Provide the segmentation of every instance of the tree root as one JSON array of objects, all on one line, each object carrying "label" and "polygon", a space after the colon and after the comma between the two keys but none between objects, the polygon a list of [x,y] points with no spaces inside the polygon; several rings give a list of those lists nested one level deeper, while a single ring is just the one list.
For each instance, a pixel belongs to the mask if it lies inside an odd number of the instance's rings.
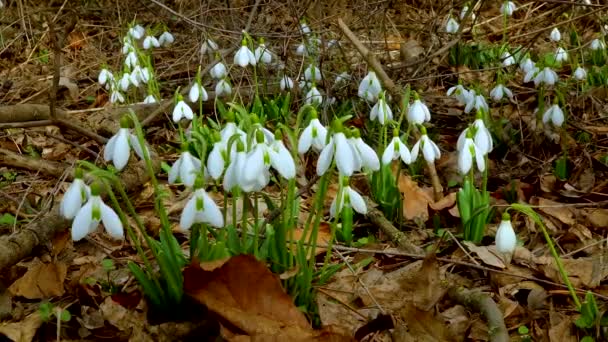
[{"label": "tree root", "polygon": [[396,243],[399,248],[406,252],[420,255],[424,255],[424,250],[408,241],[407,236],[396,228],[384,215],[380,210],[376,208],[377,204],[370,199],[365,197],[366,204],[368,209],[367,216],[370,221],[374,224],[394,242]]},{"label": "tree root", "polygon": [[451,299],[473,310],[480,312],[485,318],[487,322],[490,341],[493,342],[509,342],[509,335],[504,321],[503,314],[496,304],[489,295],[478,290],[469,290],[459,286],[455,286],[448,289],[448,294]]}]

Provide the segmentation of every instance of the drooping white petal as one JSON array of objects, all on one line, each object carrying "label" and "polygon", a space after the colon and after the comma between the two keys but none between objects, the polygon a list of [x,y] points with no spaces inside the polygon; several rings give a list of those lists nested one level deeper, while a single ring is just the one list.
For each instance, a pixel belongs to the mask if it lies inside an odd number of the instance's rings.
[{"label": "drooping white petal", "polygon": [[487,154],[492,151],[493,147],[493,141],[490,133],[482,119],[476,119],[473,125],[476,127],[476,132],[474,138],[475,144],[482,154]]},{"label": "drooping white petal", "polygon": [[81,209],[83,201],[87,197],[83,198],[83,192],[86,186],[82,179],[76,178],[70,185],[63,198],[60,204],[60,211],[61,215],[67,219],[71,219],[75,217],[79,210]]},{"label": "drooping white petal", "polygon": [[92,200],[89,200],[78,212],[74,219],[72,223],[71,231],[72,241],[78,241],[85,237],[89,233],[90,229],[94,222],[92,218]]},{"label": "drooping white petal", "polygon": [[203,190],[202,196],[203,200],[204,210],[204,222],[205,222],[217,228],[220,228],[224,226],[223,216],[221,211],[213,199]]},{"label": "drooping white petal", "polygon": [[324,147],[319,156],[317,163],[317,175],[322,176],[328,169],[330,167],[333,160],[334,150],[334,140],[335,139],[331,138],[328,144]]},{"label": "drooping white petal", "polygon": [[473,157],[471,149],[471,146],[475,147],[472,139],[466,137],[466,140],[464,141],[462,149],[459,150],[458,159],[458,167],[461,173],[464,174],[468,173],[472,167]]},{"label": "drooping white petal", "polygon": [[270,64],[272,59],[272,56],[270,52],[264,44],[260,44],[256,49],[254,52],[254,55],[257,62],[260,62],[266,64]]},{"label": "drooping white petal", "polygon": [[364,142],[362,138],[356,138],[356,148],[361,159],[364,167],[368,168],[373,171],[376,171],[380,169],[380,162],[378,156],[374,150],[368,145]]},{"label": "drooping white petal", "polygon": [[559,42],[561,39],[561,34],[558,28],[556,27],[551,31],[550,35],[550,39],[555,42]]},{"label": "drooping white petal", "polygon": [[280,87],[281,91],[289,90],[293,89],[294,84],[292,79],[285,75],[281,78],[280,83]]},{"label": "drooping white petal", "polygon": [[192,102],[194,103],[198,101],[200,94],[200,86],[196,83],[191,86],[188,96],[191,103]]},{"label": "drooping white petal", "polygon": [[177,103],[174,109],[172,114],[172,118],[175,123],[177,123],[183,118],[185,118],[189,120],[193,120],[194,114],[191,108],[182,100]]},{"label": "drooping white petal", "polygon": [[209,71],[211,76],[216,79],[223,79],[227,74],[226,66],[221,62],[217,62]]},{"label": "drooping white petal", "polygon": [[223,79],[221,79],[217,84],[215,88],[216,95],[217,97],[224,96],[230,96],[232,92],[232,89],[229,83]]},{"label": "drooping white petal", "polygon": [[355,172],[356,166],[353,151],[348,141],[343,133],[338,133],[334,135],[335,147],[336,151],[335,152],[336,165],[341,174],[345,176],[350,176]]},{"label": "drooping white petal", "polygon": [[169,184],[174,184],[177,180],[180,174],[180,168],[183,160],[181,155],[175,162],[171,168],[168,175],[168,180]]},{"label": "drooping white petal", "polygon": [[222,150],[226,148],[222,142],[216,142],[213,147],[208,157],[207,166],[208,171],[211,177],[216,180],[219,179],[224,170],[225,164],[224,159],[222,155]]},{"label": "drooping white petal", "polygon": [[355,211],[363,215],[367,214],[367,207],[365,202],[361,195],[349,186],[343,190],[347,191],[347,196],[348,194],[350,204]]},{"label": "drooping white petal", "polygon": [[118,170],[122,170],[126,165],[129,159],[130,154],[129,135],[128,129],[124,128],[119,129],[115,143],[112,159],[114,165]]},{"label": "drooping white petal", "polygon": [[121,222],[119,217],[113,209],[104,203],[102,201],[100,204],[101,218],[105,228],[108,233],[112,238],[119,239],[124,239],[124,234],[122,222]]},{"label": "drooping white petal", "polygon": [[295,163],[291,154],[280,140],[275,140],[272,147],[270,151],[270,161],[273,168],[282,176],[287,179],[293,179],[296,174],[296,168]]},{"label": "drooping white petal", "polygon": [[157,39],[153,36],[146,36],[146,37],[143,42],[143,48],[147,50],[154,47],[156,48],[160,47],[160,44],[158,39]]},{"label": "drooping white petal", "polygon": [[446,32],[449,33],[453,33],[451,34],[458,32],[459,26],[458,22],[452,17],[450,17],[447,22],[446,25]]},{"label": "drooping white petal", "polygon": [[196,196],[192,196],[185,205],[180,218],[180,227],[186,230],[190,229],[194,222],[196,213]]},{"label": "drooping white petal", "polygon": [[[145,159],[144,154],[144,150],[140,144],[140,143],[136,135],[132,134],[129,134],[129,139],[130,145],[133,149],[137,156],[141,159]],[[147,145],[145,148],[148,155],[149,155],[149,151],[147,147]]]}]

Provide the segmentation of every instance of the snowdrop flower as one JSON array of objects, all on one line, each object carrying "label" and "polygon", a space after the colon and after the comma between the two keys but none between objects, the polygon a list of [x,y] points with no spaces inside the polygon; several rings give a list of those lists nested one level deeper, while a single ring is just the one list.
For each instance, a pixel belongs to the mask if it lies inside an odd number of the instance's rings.
[{"label": "snowdrop flower", "polygon": [[605,48],[605,43],[601,40],[596,38],[596,39],[593,40],[590,45],[590,48],[595,51],[596,50],[601,50]]},{"label": "snowdrop flower", "polygon": [[114,89],[111,93],[110,100],[111,103],[124,103],[125,101],[124,96],[119,91],[115,90]]},{"label": "snowdrop flower", "polygon": [[578,66],[573,75],[574,75],[574,78],[579,81],[582,81],[587,79],[587,72],[583,67],[579,66]]},{"label": "snowdrop flower", "polygon": [[169,32],[167,31],[165,31],[159,36],[158,41],[160,44],[160,46],[166,47],[172,44],[174,41],[175,40],[173,35]]},{"label": "snowdrop flower", "polygon": [[239,128],[234,121],[234,117],[230,117],[229,116],[228,121],[225,125],[225,126],[220,132],[220,140],[226,144],[230,141],[228,140],[235,135],[237,135],[242,138],[243,138],[242,141],[245,142],[245,139],[247,135],[244,131]]},{"label": "snowdrop flower", "polygon": [[216,97],[226,96],[230,96],[232,92],[232,89],[230,85],[225,79],[221,79],[216,85],[215,89]]},{"label": "snowdrop flower", "polygon": [[539,72],[538,73],[534,78],[534,82],[536,86],[541,85],[539,84],[553,85],[557,82],[559,78],[556,72],[551,69],[552,68],[546,67],[544,69]]},{"label": "snowdrop flower", "polygon": [[561,34],[558,28],[556,27],[551,31],[550,35],[550,39],[555,42],[559,42],[561,39]]},{"label": "snowdrop flower", "polygon": [[382,164],[386,165],[400,157],[404,163],[409,164],[412,162],[412,157],[409,150],[405,144],[401,140],[398,135],[398,130],[394,130],[394,136],[387,146],[383,153],[382,158]]},{"label": "snowdrop flower", "polygon": [[281,138],[277,137],[270,145],[269,153],[271,166],[283,177],[286,179],[291,179],[295,178],[296,174],[296,169],[295,162],[291,153],[285,146]]},{"label": "snowdrop flower", "polygon": [[207,163],[207,169],[211,178],[217,181],[221,176],[224,170],[225,166],[224,154],[226,153],[226,143],[222,141],[217,141],[213,146],[211,151],[208,156]]},{"label": "snowdrop flower", "polygon": [[502,84],[499,84],[494,87],[490,93],[490,97],[496,102],[500,102],[505,96],[509,98],[509,100],[513,100],[513,94],[511,90],[506,87]]},{"label": "snowdrop flower", "polygon": [[500,13],[507,16],[511,16],[513,13],[517,8],[514,2],[510,1],[506,1],[501,5],[500,12]]},{"label": "snowdrop flower", "polygon": [[189,98],[190,102],[195,103],[199,100],[199,98],[203,101],[207,101],[208,99],[208,94],[206,90],[202,86],[199,82],[195,82],[191,87],[189,93]]},{"label": "snowdrop flower", "polygon": [[446,32],[449,33],[457,33],[459,29],[459,25],[457,21],[452,17],[450,16],[446,24]]},{"label": "snowdrop flower", "polygon": [[130,73],[124,73],[121,78],[119,82],[120,88],[123,92],[126,92],[128,89],[131,83]]},{"label": "snowdrop flower", "polygon": [[321,94],[317,89],[315,85],[313,83],[313,85],[310,89],[306,94],[305,99],[305,104],[321,104],[323,100],[323,98]]},{"label": "snowdrop flower", "polygon": [[558,62],[563,62],[568,60],[568,55],[567,51],[562,48],[563,47],[559,47],[556,49],[555,56],[555,60]]},{"label": "snowdrop flower", "polygon": [[157,103],[157,102],[156,98],[152,95],[150,94],[144,99],[143,103],[146,104],[152,104]]},{"label": "snowdrop flower", "polygon": [[361,81],[358,88],[358,96],[370,102],[375,102],[382,89],[381,88],[381,84],[374,71],[369,71],[368,73]]},{"label": "snowdrop flower", "polygon": [[535,63],[528,57],[527,57],[521,61],[520,64],[520,69],[523,71],[521,72],[527,73],[532,70],[536,67]]},{"label": "snowdrop flower", "polygon": [[272,55],[271,54],[262,41],[259,45],[254,52],[254,55],[257,62],[260,62],[266,64],[270,64],[272,59]]},{"label": "snowdrop flower", "polygon": [[190,229],[194,223],[206,223],[214,227],[220,228],[224,226],[224,220],[221,211],[217,205],[204,189],[199,188],[195,190],[193,195],[186,204],[183,210],[180,220],[180,227],[183,229]]},{"label": "snowdrop flower", "polygon": [[153,36],[146,36],[146,37],[143,42],[143,48],[147,50],[153,47],[155,48],[159,48],[160,46],[159,40]]},{"label": "snowdrop flower", "polygon": [[464,140],[461,147],[458,152],[458,167],[461,173],[464,174],[468,173],[471,169],[474,158],[478,169],[482,173],[485,169],[485,158],[481,150],[475,143],[471,137],[470,138],[471,131],[468,131]]},{"label": "snowdrop flower", "polygon": [[473,109],[480,110],[484,110],[485,112],[489,112],[489,107],[485,99],[481,94],[477,95],[475,91],[471,90],[470,92],[470,96],[464,110],[466,114],[467,113],[468,113]]},{"label": "snowdrop flower", "polygon": [[510,65],[516,64],[515,58],[512,55],[512,54],[507,51],[506,51],[502,53],[501,57],[502,61],[502,65],[505,67],[512,66]]},{"label": "snowdrop flower", "polygon": [[126,87],[121,90],[125,91],[128,89],[129,83],[136,87],[136,88],[140,86],[139,79],[136,73],[132,72],[130,74],[126,74],[123,76],[127,76]]},{"label": "snowdrop flower", "polygon": [[296,47],[296,55],[304,57],[308,55],[306,46],[303,42]]},{"label": "snowdrop flower", "polygon": [[564,114],[562,110],[558,105],[559,104],[553,104],[550,108],[546,110],[543,116],[542,120],[544,124],[547,124],[550,120],[554,126],[559,127],[563,124],[564,120]]},{"label": "snowdrop flower", "polygon": [[516,235],[513,228],[511,222],[509,213],[504,213],[496,234],[495,239],[497,250],[500,254],[506,254],[510,257],[514,253],[516,246]]},{"label": "snowdrop flower", "polygon": [[138,139],[134,134],[130,133],[125,122],[127,120],[121,120],[121,127],[116,134],[109,139],[104,150],[104,161],[112,161],[114,166],[120,171],[126,166],[130,156],[130,149],[132,148],[141,159],[144,159],[144,152],[142,147],[140,144]]},{"label": "snowdrop flower", "polygon": [[431,118],[430,112],[427,106],[419,99],[418,94],[414,94],[415,98],[414,103],[409,106],[407,116],[407,120],[412,124],[417,124],[419,125],[425,122],[429,122]]},{"label": "snowdrop flower", "polygon": [[311,147],[318,152],[324,149],[326,142],[327,133],[327,129],[323,126],[315,115],[314,115],[307,127],[303,131],[299,139],[298,144],[298,153],[303,154],[307,152]]},{"label": "snowdrop flower", "polygon": [[244,68],[248,66],[249,65],[255,66],[256,64],[256,59],[254,54],[249,48],[246,44],[245,38],[244,40],[243,38],[242,45],[239,49],[235,54],[234,59],[234,64],[236,64]]},{"label": "snowdrop flower", "polygon": [[131,73],[131,82],[137,87],[139,83],[139,82],[148,83],[150,79],[150,73],[147,67],[142,68],[138,65],[133,68],[133,69]]},{"label": "snowdrop flower", "polygon": [[393,118],[393,114],[391,109],[386,102],[383,92],[378,101],[372,108],[370,114],[370,120],[374,120],[376,119],[383,125],[394,119]]},{"label": "snowdrop flower", "polygon": [[358,130],[354,133],[354,137],[349,140],[354,148],[359,160],[360,160],[361,167],[368,169],[372,171],[376,171],[380,169],[380,162],[378,156],[374,150],[368,144],[364,142],[360,135],[360,133]]},{"label": "snowdrop flower", "polygon": [[335,85],[337,85],[344,82],[350,82],[348,81],[352,80],[352,76],[346,72],[342,72],[336,77],[335,81]]},{"label": "snowdrop flower", "polygon": [[320,69],[315,66],[311,65],[309,65],[305,70],[304,74],[306,82],[307,81],[312,82],[316,82],[322,80],[322,77]]},{"label": "snowdrop flower", "polygon": [[211,68],[209,72],[211,76],[215,79],[222,79],[226,77],[227,73],[226,66],[220,61],[219,61]]},{"label": "snowdrop flower", "polygon": [[60,213],[64,218],[69,219],[73,219],[81,208],[83,203],[86,201],[90,194],[90,189],[84,182],[82,178],[82,171],[77,168],[75,178],[66,191],[60,204]]},{"label": "snowdrop flower", "polygon": [[201,161],[197,158],[193,156],[190,152],[184,151],[173,165],[170,170],[168,180],[169,184],[174,184],[179,178],[182,183],[188,187],[193,187],[198,173],[201,169]]},{"label": "snowdrop flower", "polygon": [[218,46],[212,39],[208,38],[201,45],[201,47],[199,51],[201,55],[204,55],[209,51],[213,52],[218,50],[219,48]]},{"label": "snowdrop flower", "polygon": [[344,176],[351,176],[356,170],[358,165],[357,161],[358,161],[355,149],[348,141],[343,132],[337,132],[331,137],[329,143],[324,147],[319,156],[317,163],[317,174],[321,177],[329,168],[335,156],[335,158],[337,167],[340,174]]},{"label": "snowdrop flower", "polygon": [[283,177],[287,179],[293,179],[295,176],[295,163],[290,153],[285,147],[280,139],[275,139],[272,144],[272,148],[264,142],[264,134],[258,130],[257,139],[257,143],[251,152],[247,155],[246,162],[247,171],[242,174],[242,188],[246,191],[252,191],[258,184],[260,189],[264,187],[269,183],[269,177],[263,177],[259,179],[260,175],[268,174],[269,169],[272,167]]},{"label": "snowdrop flower", "polygon": [[189,120],[193,120],[194,114],[191,108],[184,102],[182,97],[178,94],[178,103],[176,104],[172,113],[172,118],[175,123],[178,123],[181,119],[185,118]]},{"label": "snowdrop flower", "polygon": [[305,22],[301,22],[300,24],[300,28],[303,35],[306,35],[311,33],[311,29],[309,27]]},{"label": "snowdrop flower", "polygon": [[535,78],[540,72],[540,71],[539,67],[535,66],[532,67],[532,68],[527,71],[522,82],[527,83],[534,80],[535,80]]},{"label": "snowdrop flower", "polygon": [[466,128],[461,134],[457,142],[457,150],[459,151],[463,149],[466,140],[470,131],[472,135],[471,136],[477,148],[482,155],[485,155],[491,152],[493,148],[493,142],[491,134],[485,125],[484,120],[480,117],[482,116],[481,111],[477,113],[478,118],[474,121],[472,130],[471,132],[471,128]]},{"label": "snowdrop flower", "polygon": [[99,195],[99,189],[94,186],[91,190],[91,196],[87,202],[78,212],[74,219],[71,229],[72,240],[77,242],[96,229],[100,222],[103,222],[105,229],[111,237],[118,239],[123,239],[124,237],[123,226],[118,216],[114,210],[103,202]]},{"label": "snowdrop flower", "polygon": [[340,214],[345,206],[350,207],[355,211],[363,215],[367,214],[367,208],[364,200],[361,195],[349,186],[348,185],[343,187],[341,194],[339,202],[338,197],[334,198],[330,207],[330,215],[332,218],[336,216],[336,213]]},{"label": "snowdrop flower", "polygon": [[280,87],[281,91],[289,90],[293,89],[294,84],[293,80],[289,77],[285,75],[281,78],[280,83]]},{"label": "snowdrop flower", "polygon": [[133,39],[137,40],[141,39],[144,35],[145,34],[145,30],[141,25],[137,25],[135,26],[130,28],[128,33]]},{"label": "snowdrop flower", "polygon": [[114,79],[113,75],[108,69],[104,68],[100,71],[98,78],[98,83],[103,86],[104,85],[109,81],[111,81]]},{"label": "snowdrop flower", "polygon": [[461,104],[465,104],[469,102],[470,100],[470,92],[460,84],[458,84],[458,85],[450,87],[447,92],[447,96],[451,96],[453,95],[460,103]]},{"label": "snowdrop flower", "polygon": [[441,153],[437,145],[430,139],[426,133],[426,129],[421,125],[421,135],[420,139],[416,142],[411,151],[411,156],[412,162],[416,161],[420,150],[422,150],[423,157],[427,162],[431,163],[440,158]]},{"label": "snowdrop flower", "polygon": [[[466,15],[469,10],[469,9],[468,5],[465,5],[462,9],[460,15],[460,19],[462,20],[464,19]],[[476,14],[475,16],[474,10],[472,10],[471,15],[471,19],[473,22],[476,18]]]},{"label": "snowdrop flower", "polygon": [[136,51],[130,51],[127,55],[125,59],[125,65],[130,68],[133,68],[139,64],[139,61],[135,52]]}]

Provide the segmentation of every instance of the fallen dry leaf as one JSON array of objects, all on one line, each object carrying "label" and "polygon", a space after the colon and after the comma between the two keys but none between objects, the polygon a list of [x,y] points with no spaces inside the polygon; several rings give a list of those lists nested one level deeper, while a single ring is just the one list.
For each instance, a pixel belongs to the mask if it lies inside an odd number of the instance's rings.
[{"label": "fallen dry leaf", "polygon": [[26,317],[23,321],[19,322],[8,322],[0,323],[0,333],[8,338],[13,341],[18,342],[28,342],[32,341],[42,323],[42,320],[38,312],[34,312]]},{"label": "fallen dry leaf", "polygon": [[482,260],[484,264],[492,266],[503,269],[507,267],[506,266],[502,259],[498,256],[498,252],[496,250],[495,246],[478,246],[471,242],[467,241],[461,241],[472,253],[476,254]]},{"label": "fallen dry leaf", "polygon": [[[316,244],[327,245],[331,239],[332,236],[331,231],[331,226],[326,222],[321,222],[318,231],[316,239]],[[294,240],[299,241],[303,237],[304,233],[304,228],[296,228],[293,232],[293,236]],[[319,255],[324,253],[328,250],[325,248],[317,247],[315,250],[315,255]],[[306,235],[305,240],[307,243],[310,239],[312,229],[309,229]],[[294,253],[296,253],[297,245],[293,244],[291,248]],[[310,258],[310,255],[307,256]]]},{"label": "fallen dry leaf", "polygon": [[552,342],[575,342],[579,340],[574,333],[573,335],[574,323],[574,318],[569,316],[565,316],[558,324],[553,324],[549,330],[549,340]]},{"label": "fallen dry leaf", "polygon": [[405,219],[425,222],[428,220],[429,216],[428,208],[429,204],[433,202],[433,198],[429,194],[419,187],[417,183],[411,179],[409,175],[402,174],[399,178],[398,186],[399,190],[403,195],[403,212]]},{"label": "fallen dry leaf", "polygon": [[563,223],[568,225],[572,225],[576,222],[575,218],[574,209],[570,207],[564,205],[564,204],[540,197],[536,197],[531,200],[531,204],[538,205],[540,210],[546,214],[551,216],[557,219]]},{"label": "fallen dry leaf", "polygon": [[593,209],[585,209],[582,211],[584,215],[589,223],[591,225],[595,228],[604,229],[608,227],[608,209],[598,208]]},{"label": "fallen dry leaf", "polygon": [[9,291],[15,296],[21,296],[30,299],[42,299],[57,296],[61,296],[65,292],[63,284],[67,274],[67,266],[62,262],[58,261],[53,263],[43,263],[41,262],[30,267],[26,273],[22,277],[18,279],[9,287]]}]

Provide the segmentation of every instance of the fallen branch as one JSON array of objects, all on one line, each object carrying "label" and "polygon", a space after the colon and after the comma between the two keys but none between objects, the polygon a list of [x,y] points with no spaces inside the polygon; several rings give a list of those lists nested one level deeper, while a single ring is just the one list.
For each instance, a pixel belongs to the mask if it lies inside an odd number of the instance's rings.
[{"label": "fallen branch", "polygon": [[503,314],[496,304],[489,295],[478,290],[469,290],[455,285],[448,290],[448,294],[451,299],[473,310],[480,312],[485,317],[488,327],[489,341],[494,342],[509,342],[509,335],[504,321]]},{"label": "fallen branch", "polygon": [[368,210],[367,215],[370,221],[374,224],[394,242],[396,243],[399,248],[408,253],[419,254],[419,255],[424,254],[424,250],[408,241],[407,236],[393,225],[384,215],[380,210],[376,208],[377,204],[367,197],[365,199]]},{"label": "fallen branch", "polygon": [[[339,27],[347,38],[355,47],[363,57],[367,63],[374,71],[382,84],[396,100],[397,103],[403,103],[403,91],[388,75],[384,70],[382,66],[373,53],[370,52],[361,42],[343,21],[340,17],[338,23]],[[431,180],[432,185],[434,192],[434,199],[437,203],[443,196],[443,188],[439,179],[434,163],[427,162],[427,166]],[[414,128],[414,133],[417,139],[419,139],[419,132]]]}]

